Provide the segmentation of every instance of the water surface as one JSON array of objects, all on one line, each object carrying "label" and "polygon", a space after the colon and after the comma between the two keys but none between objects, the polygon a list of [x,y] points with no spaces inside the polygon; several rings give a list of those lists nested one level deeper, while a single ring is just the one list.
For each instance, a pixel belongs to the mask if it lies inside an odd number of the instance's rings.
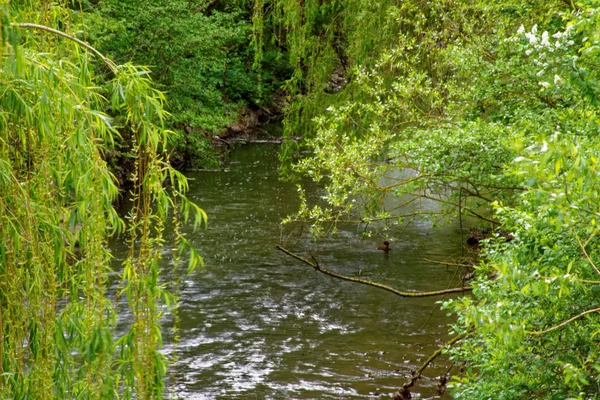
[{"label": "water surface", "polygon": [[[296,210],[299,203],[295,185],[278,181],[277,144],[248,144],[234,149],[224,172],[190,172],[190,197],[210,215],[208,229],[188,234],[203,256],[206,266],[183,279],[181,295],[179,343],[167,345],[165,351],[176,356],[170,378],[173,395],[185,399],[354,399],[387,397],[406,381],[411,371],[415,369],[448,338],[446,325],[452,320],[435,306],[439,298],[410,299],[402,298],[375,288],[342,281],[326,276],[275,249],[275,245],[281,244],[306,256],[310,250],[323,266],[340,273],[381,282],[401,290],[436,290],[458,285],[454,269],[423,261],[424,258],[443,260],[459,254],[461,247],[460,234],[454,225],[433,229],[430,222],[415,220],[390,234],[392,250],[387,258],[377,247],[383,238],[364,238],[359,227],[346,227],[331,238],[316,244],[297,227],[281,228],[280,219]],[[438,376],[444,374],[450,364],[446,358],[440,358],[425,373],[414,389],[413,398],[431,398],[435,393]],[[310,195],[318,195],[319,188],[313,187]]]}]

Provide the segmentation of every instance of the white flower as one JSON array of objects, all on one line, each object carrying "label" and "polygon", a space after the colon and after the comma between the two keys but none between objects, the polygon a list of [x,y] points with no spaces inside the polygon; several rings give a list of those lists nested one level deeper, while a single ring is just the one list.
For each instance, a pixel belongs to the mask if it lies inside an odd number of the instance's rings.
[{"label": "white flower", "polygon": [[560,39],[563,35],[563,33],[561,32],[557,32],[553,35],[552,36],[553,38]]},{"label": "white flower", "polygon": [[551,85],[547,82],[543,81],[542,82],[538,82],[538,85],[544,88],[547,88]]},{"label": "white flower", "polygon": [[530,44],[534,44],[537,43],[537,38],[534,34],[530,33],[526,33],[525,36],[528,40]]},{"label": "white flower", "polygon": [[542,33],[542,39],[541,44],[544,46],[550,46],[549,37],[547,30]]},{"label": "white flower", "polygon": [[537,24],[533,25],[532,30],[531,28],[531,33],[536,34],[537,32]]},{"label": "white flower", "polygon": [[525,51],[525,54],[528,56],[532,54],[533,52],[533,50],[531,49],[529,49]]},{"label": "white flower", "polygon": [[571,46],[575,43],[574,42],[573,40],[569,40],[566,44],[567,46]]},{"label": "white flower", "polygon": [[562,78],[559,78],[561,77],[555,74],[554,77],[554,84],[558,84],[558,83],[562,82]]},{"label": "white flower", "polygon": [[523,34],[525,31],[525,29],[523,25],[521,24],[517,31],[518,34]]}]

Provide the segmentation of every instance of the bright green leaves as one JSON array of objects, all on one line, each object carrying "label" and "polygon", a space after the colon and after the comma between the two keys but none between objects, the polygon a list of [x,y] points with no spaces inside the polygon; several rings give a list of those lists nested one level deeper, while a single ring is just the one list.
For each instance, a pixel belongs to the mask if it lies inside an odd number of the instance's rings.
[{"label": "bright green leaves", "polygon": [[[354,67],[346,70],[352,80],[343,91],[322,101],[316,99],[322,87],[308,88],[310,94],[292,104],[292,115],[286,122],[296,130],[304,127],[296,120],[294,108],[309,98],[313,109],[318,109],[323,113],[311,121],[312,133],[306,143],[312,154],[296,163],[294,170],[324,184],[327,192],[323,197],[323,204],[304,206],[298,216],[311,220],[316,231],[319,224],[351,220],[394,222],[417,212],[440,215],[449,212],[456,212],[493,222],[493,217],[481,214],[492,200],[508,200],[520,189],[514,179],[503,174],[503,168],[515,155],[512,148],[512,130],[499,124],[491,124],[479,117],[470,121],[480,99],[473,99],[474,69],[482,68],[481,56],[488,50],[472,43],[465,34],[487,34],[485,22],[479,26],[468,18],[483,11],[472,4],[458,10],[454,5],[413,2],[404,2],[398,11],[390,4],[382,4],[380,8],[391,12],[395,19],[386,21],[385,30],[389,29],[390,37],[375,39],[379,31],[367,32],[348,46],[371,40],[389,41],[389,48],[378,48],[365,58],[362,66],[356,58]],[[444,208],[402,210],[402,204],[390,198],[404,199],[405,205],[421,203],[410,199],[409,193],[419,198],[438,201]],[[350,13],[353,6],[367,13],[379,11],[348,1],[335,12]],[[329,78],[335,65],[329,65]],[[369,15],[371,24],[377,15]],[[310,113],[306,107],[298,112]]]},{"label": "bright green leaves", "polygon": [[[301,93],[290,106],[287,122],[288,132],[308,132],[305,143],[310,152],[295,163],[294,171],[321,184],[324,189],[319,199],[303,197],[299,212],[286,221],[310,221],[317,236],[335,231],[335,223],[354,221],[380,228],[414,215],[448,215],[471,216],[490,223],[512,234],[509,244],[500,237],[487,242],[472,297],[447,302],[459,318],[453,329],[470,337],[453,350],[456,362],[466,362],[466,376],[456,378],[455,397],[464,399],[567,398],[597,398],[599,377],[597,336],[600,319],[598,297],[600,288],[599,205],[600,186],[598,106],[600,21],[597,2],[531,1],[390,2],[340,1],[330,7],[318,2],[274,1],[281,11],[295,72],[290,84],[291,93]],[[328,89],[341,69],[348,83],[337,93]],[[388,13],[388,18],[379,18],[382,10]]]},{"label": "bright green leaves", "polygon": [[[0,159],[4,160],[0,185],[0,228],[7,253],[2,262],[2,334],[2,371],[21,371],[10,378],[2,373],[2,397],[40,397],[94,391],[110,373],[99,373],[92,377],[84,372],[81,378],[88,382],[86,389],[70,383],[76,376],[74,365],[88,365],[100,369],[112,356],[108,342],[98,340],[94,333],[100,326],[110,326],[110,306],[102,296],[109,258],[104,245],[109,231],[118,231],[121,224],[111,204],[118,194],[113,179],[99,154],[111,143],[112,128],[106,116],[100,112],[101,97],[90,84],[89,70],[86,57],[70,57],[73,41],[65,41],[60,49],[51,39],[42,44],[38,35],[14,26],[10,30],[19,30],[23,40],[19,42],[4,43],[0,79],[3,120],[0,133]],[[8,28],[12,18],[23,19],[30,17],[25,10],[17,16],[8,14],[5,8],[4,22]],[[95,349],[87,358],[84,347]]]},{"label": "bright green leaves", "polygon": [[[597,395],[598,375],[595,337],[600,317],[596,311],[600,277],[597,267],[599,252],[597,241],[599,151],[600,145],[597,136],[598,109],[590,89],[599,78],[589,73],[581,75],[576,65],[598,62],[582,55],[580,36],[573,35],[574,28],[556,26],[554,32],[534,26],[519,28],[516,34],[504,42],[518,44],[519,53],[499,53],[503,71],[512,73],[522,81],[521,88],[530,87],[528,94],[514,85],[510,92],[511,102],[496,102],[496,110],[502,110],[502,120],[510,121],[515,143],[513,150],[519,156],[503,171],[525,189],[511,204],[495,204],[504,228],[513,233],[515,240],[506,245],[489,246],[486,250],[486,268],[497,275],[497,281],[491,285],[483,280],[476,283],[477,302],[452,302],[460,317],[456,330],[475,329],[474,341],[486,350],[478,353],[468,341],[462,343],[456,357],[472,364],[475,369],[456,385],[456,397],[461,398],[518,398],[523,396],[573,398],[592,398]],[[577,26],[590,15],[583,12],[570,26]],[[573,16],[565,14],[565,20],[571,20]],[[582,37],[589,33],[580,30]]]},{"label": "bright green leaves", "polygon": [[[119,75],[113,85],[112,102],[113,110],[122,114],[133,136],[133,152],[137,157],[132,179],[133,187],[130,200],[132,207],[129,213],[129,223],[128,230],[130,249],[128,257],[124,264],[123,287],[134,319],[127,336],[136,343],[134,347],[128,354],[133,369],[125,371],[134,375],[127,378],[127,382],[135,382],[136,396],[140,398],[160,398],[164,385],[163,380],[166,368],[164,357],[157,351],[161,344],[159,300],[167,299],[171,305],[175,305],[175,297],[166,292],[167,288],[160,281],[162,249],[165,244],[163,230],[171,208],[174,214],[181,214],[185,222],[191,217],[196,228],[207,221],[207,214],[183,195],[188,187],[186,178],[165,162],[168,131],[163,128],[167,113],[163,110],[164,95],[152,87],[146,70],[129,64],[119,67]],[[189,252],[188,272],[203,264],[202,258],[179,231],[177,221],[174,222],[175,242],[179,244],[173,268],[177,269],[183,252]]]},{"label": "bright green leaves", "polygon": [[[161,281],[161,252],[165,245],[162,233],[170,211],[176,226],[181,211],[199,225],[206,220],[206,214],[182,196],[187,189],[186,178],[171,169],[165,153],[168,132],[165,128],[164,95],[153,87],[147,76],[148,70],[127,64],[117,67],[96,50],[69,34],[30,22],[40,18],[50,24],[62,25],[70,12],[56,5],[34,3],[29,8],[19,4],[11,15],[3,8],[3,29],[8,35],[17,28],[23,40],[4,42],[0,75],[0,100],[2,111],[0,130],[0,292],[0,353],[0,396],[8,398],[161,398],[167,363],[158,350],[162,344],[160,302],[166,299],[174,307],[176,300]],[[101,156],[113,150],[115,126],[104,110],[110,109],[114,116],[122,116],[123,130],[133,134],[135,166],[131,216],[126,229],[132,250],[123,265],[122,285],[132,317],[131,331],[118,341],[114,339],[116,321],[115,304],[106,296],[111,258],[107,245],[109,237],[124,230],[125,225],[111,204],[119,194],[113,177]],[[113,71],[111,104],[101,95],[91,61],[98,58]],[[189,246],[180,251],[192,251],[193,266],[201,262],[200,256]],[[29,21],[11,27],[12,20]]]}]

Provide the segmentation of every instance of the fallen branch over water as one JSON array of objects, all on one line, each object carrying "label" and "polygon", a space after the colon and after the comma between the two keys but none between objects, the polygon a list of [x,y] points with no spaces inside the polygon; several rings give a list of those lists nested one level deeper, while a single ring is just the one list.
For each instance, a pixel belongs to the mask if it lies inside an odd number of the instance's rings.
[{"label": "fallen branch over water", "polygon": [[367,280],[347,276],[339,274],[321,267],[316,260],[313,262],[294,253],[286,249],[279,245],[275,247],[281,251],[300,261],[301,261],[310,266],[317,271],[330,276],[343,280],[362,284],[382,289],[402,297],[428,297],[437,296],[454,293],[459,293],[471,291],[473,288],[470,286],[442,290],[430,292],[404,292],[385,285]]}]

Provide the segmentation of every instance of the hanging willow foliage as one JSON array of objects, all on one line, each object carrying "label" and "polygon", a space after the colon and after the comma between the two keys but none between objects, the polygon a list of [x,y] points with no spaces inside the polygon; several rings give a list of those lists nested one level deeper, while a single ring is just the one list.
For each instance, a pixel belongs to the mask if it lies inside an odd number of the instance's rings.
[{"label": "hanging willow foliage", "polygon": [[[356,68],[368,68],[377,63],[382,53],[396,44],[402,27],[399,21],[406,12],[406,2],[395,0],[376,1],[354,0],[255,0],[253,6],[253,27],[255,54],[259,62],[264,50],[274,46],[287,58],[294,72],[285,85],[290,101],[284,122],[286,138],[301,135],[307,138],[313,137],[316,128],[313,119],[329,107],[347,101],[361,102],[366,96],[349,85],[355,78]],[[296,141],[286,141],[282,147],[281,157],[284,162],[282,169],[284,173],[289,171],[289,163],[297,149]]]},{"label": "hanging willow foliage", "polygon": [[[2,1],[1,5],[0,142],[0,397],[17,399],[112,398],[161,398],[166,367],[164,356],[159,353],[161,338],[159,319],[161,301],[174,304],[160,277],[161,251],[165,246],[163,229],[171,211],[186,220],[192,215],[196,227],[206,221],[206,214],[183,195],[187,188],[186,178],[171,168],[164,153],[168,132],[162,127],[166,116],[163,93],[153,89],[146,69],[128,65],[117,66],[69,32],[73,25],[67,8],[47,1]],[[101,155],[111,149],[116,131],[107,115],[101,111],[107,109],[127,122],[123,128],[132,131],[136,161],[131,193],[132,208],[124,223],[111,205],[119,193],[114,180]],[[123,266],[121,290],[132,315],[129,332],[116,338],[116,305],[106,295],[111,256],[107,243],[110,236],[125,230],[130,244],[129,254]],[[203,261],[176,229],[177,260],[183,251],[191,251],[188,268],[192,269]],[[110,96],[102,96],[94,70],[109,71]]]}]

